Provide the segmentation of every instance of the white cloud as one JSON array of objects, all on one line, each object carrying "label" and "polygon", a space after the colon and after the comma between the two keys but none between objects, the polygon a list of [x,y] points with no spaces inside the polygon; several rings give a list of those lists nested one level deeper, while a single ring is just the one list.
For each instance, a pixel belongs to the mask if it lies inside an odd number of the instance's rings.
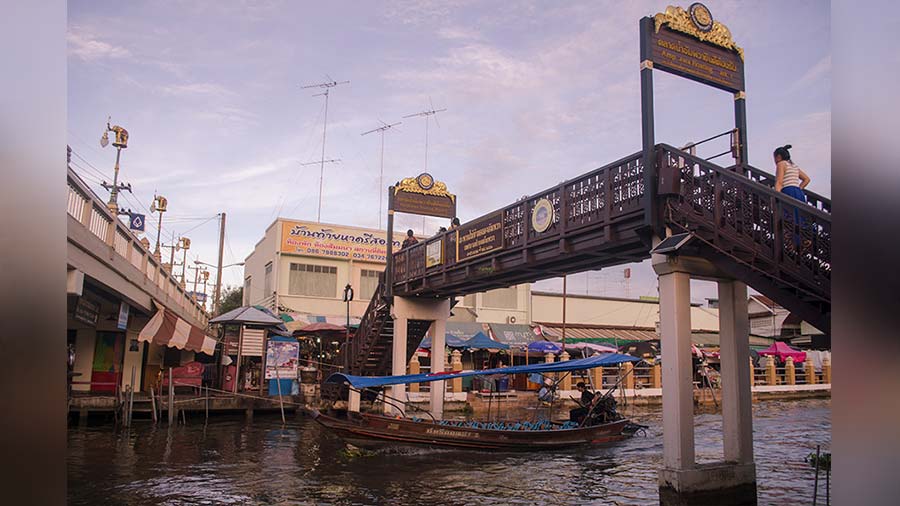
[{"label": "white cloud", "polygon": [[180,84],[164,85],[159,88],[162,93],[175,96],[194,95],[227,96],[235,95],[233,92],[221,85],[213,83],[192,83],[188,84]]},{"label": "white cloud", "polygon": [[67,38],[69,53],[85,61],[95,61],[105,59],[119,59],[131,56],[130,51],[123,47],[119,46],[100,40],[94,35],[83,29],[72,27],[67,34]]},{"label": "white cloud", "polygon": [[832,66],[831,63],[831,55],[829,54],[810,67],[805,73],[790,86],[790,91],[805,90],[819,81],[826,79],[830,79]]}]

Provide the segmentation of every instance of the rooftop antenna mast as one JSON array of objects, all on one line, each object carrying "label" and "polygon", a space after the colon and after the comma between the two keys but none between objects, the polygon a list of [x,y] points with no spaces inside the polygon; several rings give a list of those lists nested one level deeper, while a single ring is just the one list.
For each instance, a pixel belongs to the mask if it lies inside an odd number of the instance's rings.
[{"label": "rooftop antenna mast", "polygon": [[301,86],[301,89],[319,88],[324,89],[323,93],[316,94],[312,96],[325,96],[325,106],[323,128],[323,136],[321,156],[320,161],[320,179],[317,218],[317,222],[321,222],[321,216],[322,194],[324,173],[325,155],[325,149],[327,126],[328,101],[330,89],[342,84],[349,84],[351,81],[336,81],[326,74],[328,81],[319,83]]},{"label": "rooftop antenna mast", "polygon": [[447,111],[447,109],[435,109],[431,100],[429,96],[429,101],[431,109],[405,116],[402,118],[425,117],[425,172],[427,172],[428,148],[428,134],[430,117],[434,116],[435,121],[438,127],[440,126],[436,116],[437,113]]},{"label": "rooftop antenna mast", "polygon": [[379,229],[381,229],[382,217],[383,201],[384,189],[383,185],[384,153],[384,135],[386,131],[402,123],[403,122],[397,122],[392,124],[388,124],[380,120],[378,121],[382,123],[382,126],[376,128],[360,134],[363,136],[376,132],[380,132],[381,136],[381,157],[380,166],[379,189]]}]

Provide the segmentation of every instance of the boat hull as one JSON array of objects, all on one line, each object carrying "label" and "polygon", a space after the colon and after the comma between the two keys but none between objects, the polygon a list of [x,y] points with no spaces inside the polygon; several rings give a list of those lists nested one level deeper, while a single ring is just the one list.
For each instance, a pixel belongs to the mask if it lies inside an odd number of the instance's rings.
[{"label": "boat hull", "polygon": [[316,411],[313,414],[316,421],[349,443],[365,448],[385,446],[418,446],[517,451],[539,451],[590,445],[599,445],[617,442],[630,436],[623,432],[628,423],[625,419],[605,424],[582,428],[550,430],[492,430],[440,425],[429,421],[415,421],[365,413],[346,416],[329,416]]}]

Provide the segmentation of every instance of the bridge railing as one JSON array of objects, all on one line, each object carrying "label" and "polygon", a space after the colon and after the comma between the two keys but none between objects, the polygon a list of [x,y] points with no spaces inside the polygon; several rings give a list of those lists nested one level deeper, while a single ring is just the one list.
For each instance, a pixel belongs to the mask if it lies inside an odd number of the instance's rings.
[{"label": "bridge railing", "polygon": [[[149,290],[155,291],[154,286],[176,303],[184,313],[202,326],[206,325],[208,317],[203,307],[186,291],[184,286],[156,260],[152,252],[116,217],[112,214],[104,202],[99,199],[74,171],[69,168],[68,175],[67,214],[80,226],[87,228],[91,233],[106,244],[114,254],[126,260],[137,270],[134,274],[147,279],[149,285],[142,283]],[[122,272],[123,277],[130,274]]]},{"label": "bridge railing", "polygon": [[[658,145],[658,156],[661,180],[669,180],[671,184],[659,189],[661,196],[668,194],[679,198],[669,198],[667,211],[676,222],[682,222],[688,228],[706,227],[705,239],[721,250],[729,251],[737,246],[754,257],[744,260],[752,264],[760,259],[818,287],[815,291],[822,295],[830,292],[831,256],[831,218],[829,213],[811,205],[807,205],[733,170],[723,168],[668,145]],[[830,209],[830,200],[818,200],[820,205],[826,202]]]},{"label": "bridge railing", "polygon": [[[541,192],[525,198],[473,221],[481,221],[499,213],[502,224],[502,250],[507,252],[535,245],[558,241],[568,233],[587,227],[607,226],[645,212],[641,201],[644,193],[643,167],[641,153],[637,153]],[[457,231],[452,230],[434,236],[394,253],[393,283],[401,283],[421,278],[427,274],[453,268],[470,260],[459,261],[457,257]],[[536,206],[546,198],[553,210],[552,220],[546,230],[538,233],[531,224],[532,213]],[[440,265],[426,267],[426,254],[427,244],[442,240],[442,260]]]},{"label": "bridge railing", "polygon": [[[744,165],[738,168],[729,166],[728,170],[733,170],[737,169],[747,178],[760,184],[774,189],[775,181],[775,175],[766,172],[748,165]],[[827,213],[831,213],[831,200],[817,193],[804,189],[807,198],[808,204],[815,208]]]}]

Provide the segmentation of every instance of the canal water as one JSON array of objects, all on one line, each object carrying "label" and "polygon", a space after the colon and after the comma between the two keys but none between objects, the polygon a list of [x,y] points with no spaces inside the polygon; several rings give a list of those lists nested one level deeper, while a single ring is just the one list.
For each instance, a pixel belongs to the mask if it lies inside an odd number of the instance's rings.
[{"label": "canal water", "polygon": [[[626,413],[650,427],[646,434],[612,446],[545,453],[526,454],[425,449],[363,453],[351,449],[305,416],[290,417],[283,428],[279,416],[256,416],[251,423],[241,417],[212,419],[207,426],[196,418],[170,430],[140,421],[129,431],[114,431],[110,425],[71,427],[68,432],[68,503],[80,505],[263,505],[274,504],[397,505],[430,504],[454,505],[561,504],[638,505],[657,504],[657,472],[662,460],[661,409],[641,408]],[[766,401],[754,405],[754,442],[760,505],[812,504],[815,471],[803,460],[819,443],[825,451],[830,448],[831,414],[830,398],[790,401]],[[721,414],[710,412],[694,416],[698,462],[722,459]],[[824,497],[824,483],[818,493]]]}]

